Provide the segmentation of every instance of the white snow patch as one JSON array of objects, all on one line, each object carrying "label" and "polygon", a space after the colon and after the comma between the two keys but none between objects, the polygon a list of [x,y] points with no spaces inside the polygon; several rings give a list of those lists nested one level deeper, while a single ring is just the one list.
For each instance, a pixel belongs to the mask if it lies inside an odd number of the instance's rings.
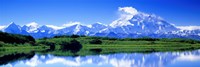
[{"label": "white snow patch", "polygon": [[76,29],[75,27],[73,34],[77,34],[80,30],[81,28],[79,24],[77,27],[76,25]]},{"label": "white snow patch", "polygon": [[160,25],[164,24],[162,22],[158,22],[159,26]]},{"label": "white snow patch", "polygon": [[28,24],[25,25],[29,27],[30,26],[34,27],[38,27],[39,26],[36,22],[32,22]]},{"label": "white snow patch", "polygon": [[96,22],[96,23],[101,25],[108,26],[107,24],[104,24],[100,22]]},{"label": "white snow patch", "polygon": [[142,30],[144,30],[145,25],[142,25]]},{"label": "white snow patch", "polygon": [[200,36],[200,33],[198,33],[198,36]]},{"label": "white snow patch", "polygon": [[92,25],[87,25],[87,27],[92,28]]},{"label": "white snow patch", "polygon": [[39,26],[36,22],[32,22],[26,25],[27,26],[31,28],[27,31],[30,32],[39,32],[37,30]]},{"label": "white snow patch", "polygon": [[86,35],[90,34],[89,33],[89,31],[86,31]]},{"label": "white snow patch", "polygon": [[7,26],[0,26],[0,30],[2,30]]},{"label": "white snow patch", "polygon": [[98,32],[101,33],[104,31],[108,30],[108,28],[106,28],[101,30]]},{"label": "white snow patch", "polygon": [[162,30],[162,28],[163,27],[159,26],[159,30]]},{"label": "white snow patch", "polygon": [[48,25],[45,26],[55,29],[53,30],[57,30],[65,28],[66,27],[60,26]]},{"label": "white snow patch", "polygon": [[45,30],[40,31],[43,32],[45,32]]},{"label": "white snow patch", "polygon": [[80,24],[80,22],[74,22],[70,21],[70,22],[62,25],[65,27],[69,27],[75,25]]}]

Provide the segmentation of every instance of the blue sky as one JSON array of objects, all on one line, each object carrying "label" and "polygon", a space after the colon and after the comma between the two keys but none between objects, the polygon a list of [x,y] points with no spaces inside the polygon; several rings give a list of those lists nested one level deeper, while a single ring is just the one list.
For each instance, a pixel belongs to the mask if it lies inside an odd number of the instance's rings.
[{"label": "blue sky", "polygon": [[133,7],[137,9],[138,11],[155,14],[162,17],[163,18],[167,21],[176,25],[181,26],[196,25],[200,25],[200,0],[0,0],[0,25],[6,25],[10,23],[10,22],[14,22],[21,25],[27,24],[31,22],[37,22],[38,24],[43,25],[47,24],[61,26],[61,25],[71,21],[78,21],[82,23],[83,24],[91,24],[96,22],[100,22],[105,24],[109,24],[113,21],[120,17],[117,14],[118,7]]}]

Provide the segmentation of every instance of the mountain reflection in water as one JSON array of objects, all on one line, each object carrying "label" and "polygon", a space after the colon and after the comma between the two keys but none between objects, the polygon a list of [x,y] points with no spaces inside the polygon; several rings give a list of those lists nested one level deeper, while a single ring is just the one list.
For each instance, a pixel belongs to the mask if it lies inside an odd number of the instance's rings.
[{"label": "mountain reflection in water", "polygon": [[200,67],[200,50],[194,50],[194,51],[176,52],[160,52],[144,54],[142,53],[122,53],[103,55],[99,55],[81,56],[74,57],[70,56],[55,56],[50,54],[46,55],[35,54],[31,59],[19,60],[9,63],[5,65],[1,65],[4,67],[8,67],[12,66],[17,67],[39,67],[61,67],[67,67],[65,66],[74,67],[96,67],[96,66],[103,67],[172,67],[183,66],[185,67],[193,65],[191,66],[194,67]]}]

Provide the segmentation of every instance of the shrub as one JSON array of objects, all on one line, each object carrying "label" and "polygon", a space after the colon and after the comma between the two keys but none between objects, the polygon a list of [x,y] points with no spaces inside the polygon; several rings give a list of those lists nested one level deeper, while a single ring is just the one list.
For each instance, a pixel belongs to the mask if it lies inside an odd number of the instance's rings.
[{"label": "shrub", "polygon": [[75,40],[71,40],[70,43],[66,42],[62,42],[61,46],[60,47],[61,50],[66,51],[64,50],[71,51],[73,53],[75,53],[79,51],[80,51],[81,47],[82,49],[82,45],[81,45],[79,41],[78,43],[78,41],[74,39]]},{"label": "shrub", "polygon": [[35,40],[32,36],[28,35],[30,36],[26,36],[26,38],[27,40],[32,42],[35,43]]},{"label": "shrub", "polygon": [[155,41],[150,41],[150,45],[152,45],[156,44]]},{"label": "shrub", "polygon": [[69,47],[72,53],[73,52],[74,53],[79,51],[82,47],[82,45],[80,44],[81,43],[76,40],[71,40],[69,46]]},{"label": "shrub", "polygon": [[53,37],[54,38],[66,38],[71,36],[65,35],[58,35]]},{"label": "shrub", "polygon": [[91,49],[89,50],[93,52],[98,54],[103,50],[101,48],[93,48],[95,49]]},{"label": "shrub", "polygon": [[51,44],[50,46],[50,50],[55,50],[55,44]]},{"label": "shrub", "polygon": [[74,35],[74,34],[69,37],[73,38],[77,38],[81,36],[77,35]]},{"label": "shrub", "polygon": [[50,44],[56,44],[54,42],[45,40],[42,40],[36,43],[37,44],[42,44],[48,46],[52,45]]},{"label": "shrub", "polygon": [[32,42],[28,42],[33,46],[37,46],[38,45],[34,43],[36,42],[30,41]]},{"label": "shrub", "polygon": [[69,43],[67,42],[62,42],[60,45],[60,49],[64,51],[69,49],[68,48]]},{"label": "shrub", "polygon": [[1,41],[0,42],[0,47],[4,47],[3,46],[5,43]]},{"label": "shrub", "polygon": [[98,39],[93,39],[95,40],[90,41],[90,44],[102,44],[102,41]]}]

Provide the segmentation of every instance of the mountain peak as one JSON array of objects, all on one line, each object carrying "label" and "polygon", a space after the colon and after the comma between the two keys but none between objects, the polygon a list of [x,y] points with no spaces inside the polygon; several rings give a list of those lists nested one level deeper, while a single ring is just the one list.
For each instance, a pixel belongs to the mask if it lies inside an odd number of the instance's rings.
[{"label": "mountain peak", "polygon": [[11,23],[7,26],[13,25],[17,25],[13,22],[10,22]]},{"label": "mountain peak", "polygon": [[135,8],[131,7],[121,7],[117,10],[120,12],[119,19],[113,21],[110,25],[110,26],[114,28],[118,27],[127,26],[133,26],[140,25],[140,24],[149,22],[149,24],[163,24],[163,20],[165,23],[164,19],[163,19],[159,16],[154,15],[156,14],[149,14],[142,12],[137,11]]},{"label": "mountain peak", "polygon": [[18,24],[17,26],[14,22],[11,22],[5,29],[6,32],[11,33],[17,33],[17,34],[21,32],[21,28]]}]

